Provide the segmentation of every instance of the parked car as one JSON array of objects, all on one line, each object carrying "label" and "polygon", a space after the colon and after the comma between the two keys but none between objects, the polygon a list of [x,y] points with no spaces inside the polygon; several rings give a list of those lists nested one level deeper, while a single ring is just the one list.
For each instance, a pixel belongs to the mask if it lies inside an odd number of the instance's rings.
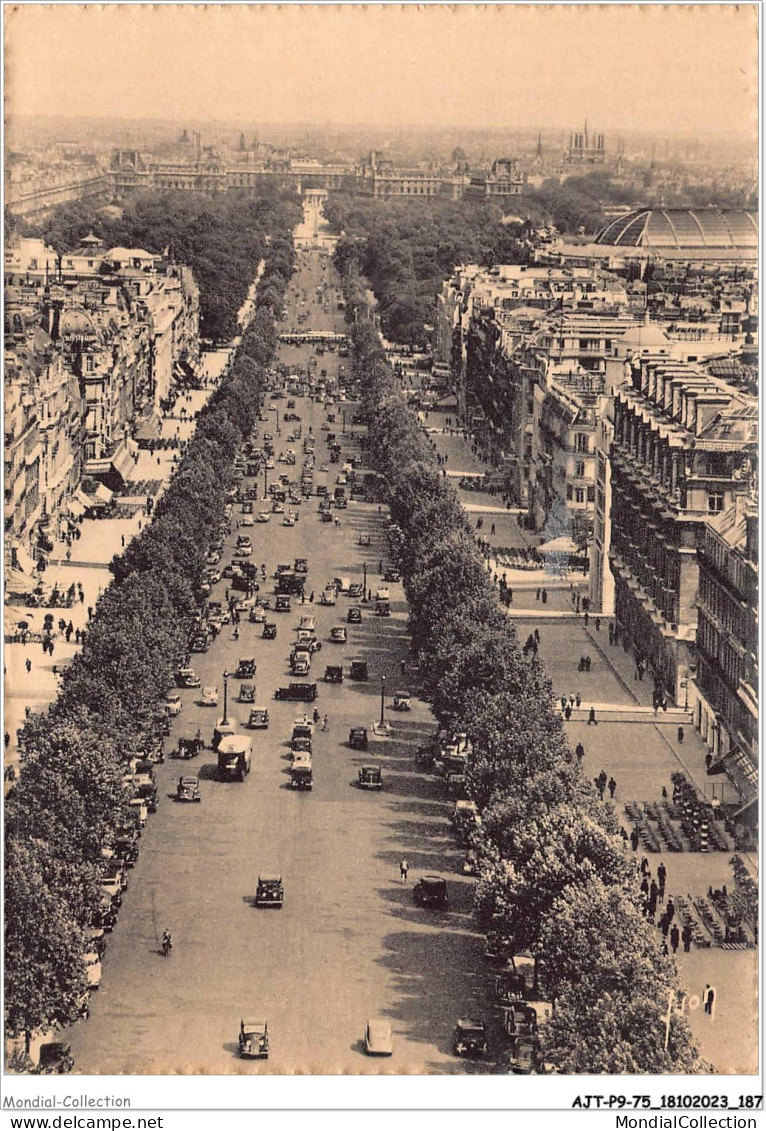
[{"label": "parked car", "polygon": [[447,886],[446,881],[441,877],[430,875],[425,875],[416,882],[413,891],[414,902],[421,907],[437,909],[446,909],[448,905]]},{"label": "parked car", "polygon": [[352,727],[349,732],[349,737],[348,741],[349,745],[352,749],[363,750],[368,750],[368,732],[366,728],[362,727]]},{"label": "parked car", "polygon": [[198,688],[202,685],[199,678],[191,667],[183,667],[176,672],[176,683],[179,688]]},{"label": "parked car", "polygon": [[197,775],[184,775],[179,778],[176,793],[176,799],[180,802],[201,802],[201,797],[199,779]]},{"label": "parked car", "polygon": [[165,707],[167,714],[171,717],[176,717],[180,712],[182,708],[182,701],[179,692],[170,692],[166,698]]},{"label": "parked car", "polygon": [[453,1052],[458,1056],[477,1058],[483,1058],[487,1050],[486,1028],[483,1021],[467,1019],[458,1019],[453,1032]]},{"label": "parked car", "polygon": [[364,1042],[365,1052],[369,1055],[391,1056],[393,1052],[393,1034],[390,1022],[384,1019],[377,1018],[368,1020],[365,1030]]}]

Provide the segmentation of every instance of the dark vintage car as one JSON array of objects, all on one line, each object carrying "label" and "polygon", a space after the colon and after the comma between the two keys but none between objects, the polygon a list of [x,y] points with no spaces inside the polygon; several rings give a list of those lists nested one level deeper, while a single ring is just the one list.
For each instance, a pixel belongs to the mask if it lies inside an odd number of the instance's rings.
[{"label": "dark vintage car", "polygon": [[447,886],[446,882],[442,877],[427,875],[420,878],[415,885],[413,891],[414,902],[419,906],[436,909],[446,909],[448,905]]},{"label": "dark vintage car", "polygon": [[290,700],[306,702],[313,702],[317,697],[317,687],[316,683],[310,683],[304,684],[292,683],[286,687],[281,687],[276,690],[275,694],[275,698],[279,700]]},{"label": "dark vintage car", "polygon": [[290,597],[286,595],[277,595],[275,601],[275,607],[274,605],[275,612],[284,612],[289,613],[291,610],[291,604]]},{"label": "dark vintage car", "polygon": [[277,623],[269,622],[264,624],[262,635],[263,639],[275,639],[277,636]]},{"label": "dark vintage car", "polygon": [[366,728],[362,727],[354,727],[350,729],[348,742],[351,749],[364,750],[368,750],[368,732]]},{"label": "dark vintage car", "polygon": [[240,658],[238,666],[234,674],[235,678],[247,680],[254,678],[256,673],[256,662],[254,658]]},{"label": "dark vintage car", "polygon": [[385,582],[398,582],[402,579],[399,570],[395,568],[390,567],[384,571],[383,578]]},{"label": "dark vintage car", "polygon": [[344,678],[343,667],[340,665],[327,665],[325,669],[324,680],[331,683],[342,683]]},{"label": "dark vintage car", "polygon": [[367,682],[368,678],[368,666],[366,661],[359,659],[352,659],[350,666],[350,676],[351,680],[358,681]]},{"label": "dark vintage car", "polygon": [[69,1072],[75,1067],[70,1045],[62,1041],[51,1041],[40,1045],[38,1064],[36,1070],[36,1074],[64,1074]]},{"label": "dark vintage car", "polygon": [[239,701],[243,703],[255,703],[255,683],[241,683],[239,694]]},{"label": "dark vintage car", "polygon": [[176,798],[179,802],[201,802],[201,797],[199,779],[197,775],[184,775],[179,778],[177,787]]},{"label": "dark vintage car", "polygon": [[358,784],[359,788],[369,790],[381,790],[383,786],[380,766],[366,765],[360,768],[358,772]]},{"label": "dark vintage car", "polygon": [[485,1056],[487,1049],[486,1028],[483,1021],[467,1019],[458,1019],[453,1032],[453,1052],[458,1056],[477,1058],[481,1058]]},{"label": "dark vintage car", "polygon": [[199,735],[191,737],[179,737],[177,748],[171,752],[171,757],[180,759],[187,760],[196,756],[204,749],[204,741]]},{"label": "dark vintage car", "polygon": [[258,877],[255,899],[255,907],[269,907],[282,908],[284,900],[284,891],[281,875],[268,873]]},{"label": "dark vintage car", "polygon": [[360,624],[362,621],[362,610],[357,606],[352,606],[348,609],[347,616],[347,623],[352,624]]}]

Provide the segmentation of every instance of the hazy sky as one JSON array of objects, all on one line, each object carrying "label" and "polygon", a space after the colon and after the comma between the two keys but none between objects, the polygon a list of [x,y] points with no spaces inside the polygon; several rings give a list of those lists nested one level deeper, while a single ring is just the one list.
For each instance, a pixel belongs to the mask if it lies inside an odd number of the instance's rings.
[{"label": "hazy sky", "polygon": [[757,11],[755,5],[640,6],[384,5],[244,6],[30,5],[6,6],[6,114],[61,114],[75,116],[266,122],[505,127],[526,126],[576,127],[587,116],[593,129],[646,129],[663,133],[753,128],[757,101]]}]

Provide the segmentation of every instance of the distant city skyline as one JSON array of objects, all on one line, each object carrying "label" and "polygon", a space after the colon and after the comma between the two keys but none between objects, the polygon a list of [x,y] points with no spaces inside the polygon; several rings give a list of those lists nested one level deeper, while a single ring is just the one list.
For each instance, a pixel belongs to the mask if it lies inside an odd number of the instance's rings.
[{"label": "distant city skyline", "polygon": [[6,119],[49,114],[70,118],[229,123],[247,128],[255,121],[287,126],[313,122],[318,128],[369,127],[480,129],[581,129],[585,118],[597,132],[646,131],[666,136],[693,133],[757,134],[757,5],[585,6],[292,6],[51,6],[22,3],[6,10]]}]

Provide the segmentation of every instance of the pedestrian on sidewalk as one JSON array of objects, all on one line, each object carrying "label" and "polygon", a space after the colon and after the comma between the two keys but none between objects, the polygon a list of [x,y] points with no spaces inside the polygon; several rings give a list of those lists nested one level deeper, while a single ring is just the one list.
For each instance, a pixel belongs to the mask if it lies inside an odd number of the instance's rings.
[{"label": "pedestrian on sidewalk", "polygon": [[578,763],[582,764],[585,754],[585,750],[584,746],[582,742],[578,742],[575,749],[575,753]]},{"label": "pedestrian on sidewalk", "polygon": [[31,673],[32,664],[31,659],[27,658],[25,662],[25,666],[27,673],[27,674]]},{"label": "pedestrian on sidewalk", "polygon": [[93,608],[89,606],[87,609],[87,618],[88,620],[92,619],[93,613]]},{"label": "pedestrian on sidewalk", "polygon": [[687,922],[684,926],[681,936],[683,943],[683,948],[685,953],[689,953],[692,939],[693,937],[693,930],[691,924]]},{"label": "pedestrian on sidewalk", "polygon": [[610,647],[614,644],[614,627],[612,623],[609,624],[608,633]]},{"label": "pedestrian on sidewalk", "polygon": [[661,902],[664,902],[665,889],[666,885],[666,875],[667,877],[666,868],[663,861],[661,861],[657,870],[657,877],[659,892],[659,898]]},{"label": "pedestrian on sidewalk", "polygon": [[589,619],[589,614],[586,609],[584,613],[584,624],[586,628],[588,627]]},{"label": "pedestrian on sidewalk", "polygon": [[547,604],[548,596],[547,591],[544,587],[541,591],[541,600],[543,604]]},{"label": "pedestrian on sidewalk", "polygon": [[598,720],[597,722],[595,708],[591,707],[589,712],[588,725],[595,724],[593,725],[598,725]]},{"label": "pedestrian on sidewalk", "polygon": [[327,731],[329,723],[329,718],[327,714],[325,714],[322,721],[322,731]]},{"label": "pedestrian on sidewalk", "polygon": [[616,781],[613,776],[609,778],[608,787],[611,801],[613,800],[616,792],[617,785]]},{"label": "pedestrian on sidewalk", "polygon": [[641,860],[640,866],[640,870],[642,874],[647,874],[650,872],[650,868],[647,856],[643,856]]},{"label": "pedestrian on sidewalk", "polygon": [[492,522],[491,527],[491,535],[495,535],[496,531],[496,524]]},{"label": "pedestrian on sidewalk", "polygon": [[568,703],[564,710],[565,721],[570,721],[572,713],[572,708]]},{"label": "pedestrian on sidewalk", "polygon": [[602,769],[598,776],[596,780],[598,789],[602,800],[607,783],[607,776],[605,770]]},{"label": "pedestrian on sidewalk", "polygon": [[408,863],[406,859],[402,859],[400,863],[400,878],[402,883],[406,883],[409,869]]},{"label": "pedestrian on sidewalk", "polygon": [[540,601],[541,595],[541,589],[537,587],[535,597],[536,601]]},{"label": "pedestrian on sidewalk", "polygon": [[582,700],[580,693],[578,692],[575,698],[575,703],[578,709],[580,708]]},{"label": "pedestrian on sidewalk", "polygon": [[634,825],[630,836],[630,840],[631,846],[634,852],[637,851],[640,839],[638,831]]},{"label": "pedestrian on sidewalk", "polygon": [[601,622],[601,618],[597,617],[595,621],[595,627],[597,632],[600,632]]},{"label": "pedestrian on sidewalk", "polygon": [[677,924],[674,923],[670,931],[670,943],[673,954],[675,955],[679,946],[680,933]]}]

